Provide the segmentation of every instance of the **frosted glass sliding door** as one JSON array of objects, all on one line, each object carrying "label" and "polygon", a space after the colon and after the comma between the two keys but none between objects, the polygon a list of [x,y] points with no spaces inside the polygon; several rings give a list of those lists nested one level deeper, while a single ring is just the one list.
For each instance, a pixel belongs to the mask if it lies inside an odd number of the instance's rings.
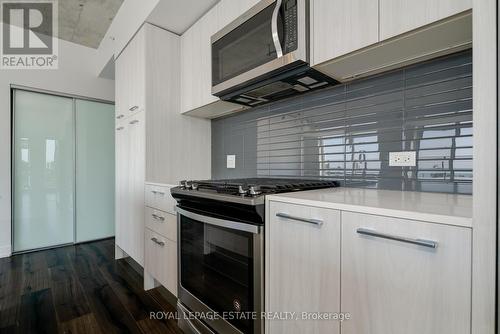
[{"label": "frosted glass sliding door", "polygon": [[110,237],[114,235],[114,168],[114,105],[92,101],[15,89],[13,93],[13,230],[13,246],[15,252],[30,250]]},{"label": "frosted glass sliding door", "polygon": [[14,90],[13,97],[14,108],[13,155],[13,204],[14,251],[20,251],[70,243],[74,241],[74,126],[73,99],[19,90]]},{"label": "frosted glass sliding door", "polygon": [[114,126],[115,122],[113,105],[78,99],[75,101],[76,121],[76,242],[80,242],[114,236],[114,214],[115,169]]}]

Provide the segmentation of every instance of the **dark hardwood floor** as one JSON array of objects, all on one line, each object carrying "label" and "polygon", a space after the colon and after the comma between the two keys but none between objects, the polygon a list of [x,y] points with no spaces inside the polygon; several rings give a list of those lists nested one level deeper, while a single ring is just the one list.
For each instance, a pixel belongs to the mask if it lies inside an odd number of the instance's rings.
[{"label": "dark hardwood floor", "polygon": [[175,308],[161,295],[158,289],[144,291],[142,277],[124,260],[114,261],[114,239],[101,241],[18,255],[8,258],[0,259],[0,333],[104,333],[182,333],[178,328],[174,319],[164,320],[150,319],[150,312],[176,312]]}]

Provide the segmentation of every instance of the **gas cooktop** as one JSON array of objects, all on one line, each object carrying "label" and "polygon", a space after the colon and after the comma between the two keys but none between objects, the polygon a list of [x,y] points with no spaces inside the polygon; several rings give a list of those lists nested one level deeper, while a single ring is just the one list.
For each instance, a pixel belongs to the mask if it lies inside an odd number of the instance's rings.
[{"label": "gas cooktop", "polygon": [[180,186],[172,188],[172,193],[173,197],[184,196],[200,197],[214,200],[231,202],[243,204],[254,205],[263,204],[265,195],[325,188],[334,187],[338,187],[339,183],[335,181],[314,180],[302,179],[276,178],[244,178],[242,179],[204,180],[181,181]]}]

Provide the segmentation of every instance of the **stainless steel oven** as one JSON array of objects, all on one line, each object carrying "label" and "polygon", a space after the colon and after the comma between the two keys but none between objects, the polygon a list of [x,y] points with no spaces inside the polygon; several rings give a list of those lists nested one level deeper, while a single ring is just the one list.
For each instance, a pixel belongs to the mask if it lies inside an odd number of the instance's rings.
[{"label": "stainless steel oven", "polygon": [[309,0],[262,0],[240,17],[212,36],[212,93],[222,99],[249,106],[254,106],[318,88],[322,88],[337,81],[309,68]]},{"label": "stainless steel oven", "polygon": [[186,333],[203,334],[262,334],[264,330],[262,312],[264,312],[264,250],[265,196],[278,193],[335,187],[339,184],[333,181],[263,178],[246,178],[242,179],[182,181],[180,186],[171,188],[171,193],[177,202],[178,222],[178,307],[180,315],[179,325]]},{"label": "stainless steel oven", "polygon": [[[208,214],[184,204],[178,206],[178,240],[179,310],[181,315],[179,325],[187,333],[218,333],[223,334],[244,333],[259,334],[263,332],[263,322],[260,316],[263,309],[263,258],[263,232],[261,226],[223,218],[219,215]],[[251,319],[250,314],[256,315],[258,319]]]}]

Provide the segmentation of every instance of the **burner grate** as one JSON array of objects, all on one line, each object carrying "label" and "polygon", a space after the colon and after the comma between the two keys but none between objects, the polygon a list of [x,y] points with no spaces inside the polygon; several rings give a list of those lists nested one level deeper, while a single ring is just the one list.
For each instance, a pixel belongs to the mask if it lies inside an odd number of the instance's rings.
[{"label": "burner grate", "polygon": [[210,180],[190,181],[187,183],[191,184],[195,184],[199,190],[205,190],[212,191],[223,194],[239,194],[239,188],[247,189],[254,186],[257,189],[263,194],[268,194],[288,192],[309,190],[332,187],[338,187],[339,183],[335,181],[309,180],[274,178],[247,178],[245,179]]}]

